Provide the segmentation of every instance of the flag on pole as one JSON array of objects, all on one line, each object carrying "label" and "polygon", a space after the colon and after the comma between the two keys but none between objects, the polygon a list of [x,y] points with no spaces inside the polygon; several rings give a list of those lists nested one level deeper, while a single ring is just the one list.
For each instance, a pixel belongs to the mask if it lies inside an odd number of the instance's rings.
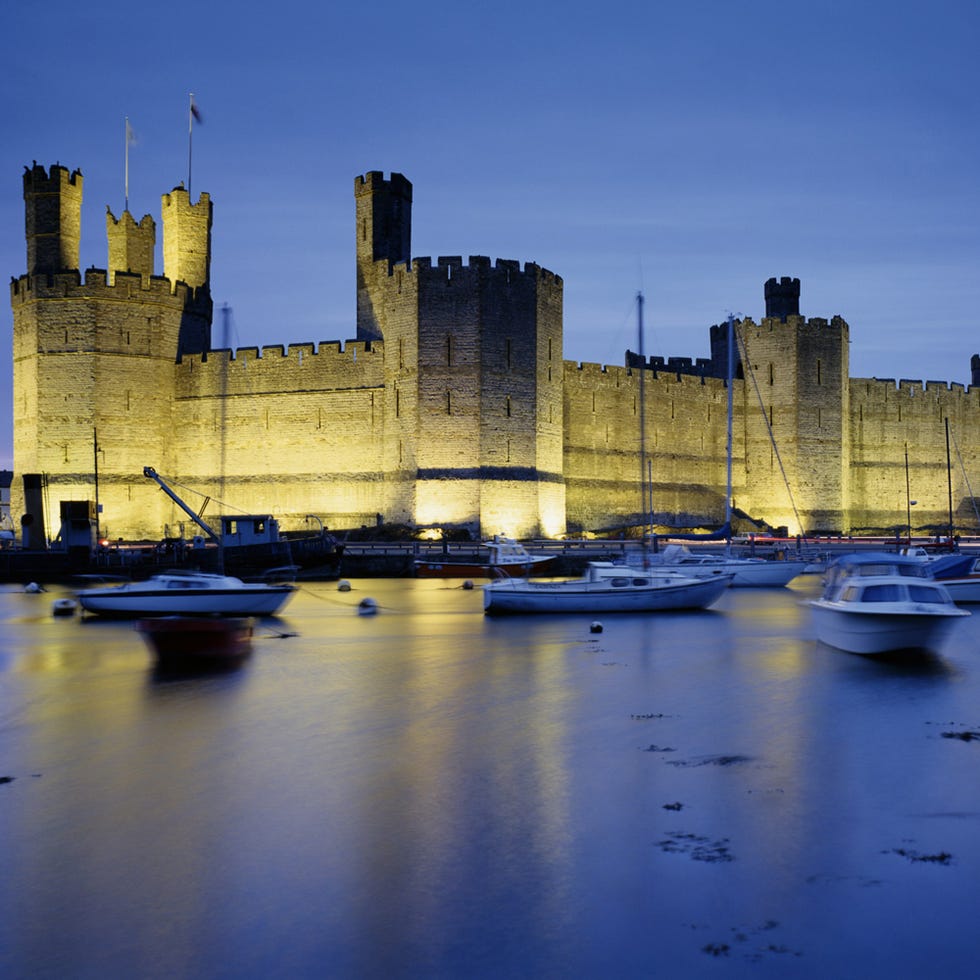
[{"label": "flag on pole", "polygon": [[189,198],[191,193],[192,151],[192,142],[193,126],[195,119],[200,125],[203,121],[200,111],[195,101],[193,93],[189,93],[188,143],[188,168],[187,187]]},{"label": "flag on pole", "polygon": [[128,116],[125,119],[125,165],[124,188],[124,210],[128,211],[129,170],[129,148],[137,142],[135,133],[131,125]]}]

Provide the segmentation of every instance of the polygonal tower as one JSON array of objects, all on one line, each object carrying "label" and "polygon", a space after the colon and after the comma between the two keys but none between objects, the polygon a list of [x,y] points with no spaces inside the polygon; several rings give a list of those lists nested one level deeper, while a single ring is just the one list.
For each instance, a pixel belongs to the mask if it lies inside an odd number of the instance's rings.
[{"label": "polygonal tower", "polygon": [[524,536],[564,532],[562,317],[562,279],[534,264],[471,256],[467,265],[459,255],[410,260],[411,184],[400,175],[371,172],[355,181],[358,283],[358,339],[383,342],[385,371],[384,449],[386,521],[441,527],[464,526],[481,533]]},{"label": "polygonal tower", "polygon": [[849,327],[841,317],[807,319],[799,314],[799,280],[786,278],[765,283],[766,317],[758,324],[747,318],[736,325],[743,358],[742,413],[745,422],[742,434],[745,462],[744,486],[738,505],[748,513],[766,513],[773,524],[785,526],[791,534],[837,529],[848,525],[849,391]]},{"label": "polygonal tower", "polygon": [[[168,261],[183,282],[152,275],[154,226],[148,215],[138,225],[127,211],[118,221],[108,211],[109,270],[87,269],[83,280],[78,268],[82,177],[56,164],[48,173],[35,163],[24,175],[28,273],[11,283],[14,367],[13,402],[15,472],[44,475],[54,514],[60,500],[99,500],[105,514],[102,530],[111,532],[112,523],[158,531],[160,523],[133,499],[131,491],[146,464],[166,467],[172,451],[172,411],[175,363],[182,352],[208,350],[212,305],[209,290],[210,203],[206,195],[192,208],[181,191],[165,214],[165,240],[168,220],[174,227]],[[12,494],[15,521],[24,502],[15,483]]]}]

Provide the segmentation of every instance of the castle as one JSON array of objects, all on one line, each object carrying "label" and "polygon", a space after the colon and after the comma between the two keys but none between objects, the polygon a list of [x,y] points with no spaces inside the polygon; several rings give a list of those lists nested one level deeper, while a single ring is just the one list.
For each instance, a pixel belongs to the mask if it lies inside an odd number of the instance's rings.
[{"label": "castle", "polygon": [[[285,529],[314,517],[333,529],[388,523],[524,537],[607,530],[641,523],[646,498],[656,524],[680,527],[718,526],[724,519],[728,450],[728,327],[710,328],[710,359],[626,356],[623,367],[563,360],[562,279],[539,265],[482,257],[411,257],[412,184],[400,174],[367,173],[355,179],[356,339],[215,351],[211,345],[213,307],[210,289],[212,203],[205,193],[195,203],[181,186],[162,196],[163,275],[154,274],[156,224],[107,210],[108,268],[79,271],[82,173],[35,164],[24,172],[28,273],[12,280],[15,471],[43,475],[49,501],[98,499],[104,535],[155,539],[183,517],[143,472],[144,465],[245,512],[274,512]],[[916,499],[915,526],[947,527],[950,504],[959,528],[979,525],[971,487],[979,486],[980,358],[974,357],[974,385],[849,378],[849,324],[799,315],[800,280],[781,278],[765,283],[765,316],[735,323],[732,470],[737,513],[790,533],[894,528],[905,524],[910,492]],[[953,433],[955,472],[947,484],[946,429]],[[15,480],[11,511],[21,515],[25,503]],[[648,472],[641,464],[640,418]]]}]

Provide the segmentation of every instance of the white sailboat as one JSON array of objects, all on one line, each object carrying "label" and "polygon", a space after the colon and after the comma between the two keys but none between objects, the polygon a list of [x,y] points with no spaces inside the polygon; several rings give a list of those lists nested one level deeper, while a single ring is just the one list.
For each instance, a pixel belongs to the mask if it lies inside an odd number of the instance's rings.
[{"label": "white sailboat", "polygon": [[582,578],[564,581],[504,579],[483,586],[484,610],[487,615],[526,613],[604,613],[674,611],[706,608],[720,598],[730,584],[731,575],[707,579],[688,577],[669,570],[642,571],[609,563],[591,562]]},{"label": "white sailboat", "polygon": [[[707,579],[691,576],[666,567],[637,568],[605,562],[590,562],[582,578],[562,581],[534,581],[511,578],[493,582],[483,587],[485,613],[489,615],[520,613],[599,613],[642,612],[703,609],[719,599],[731,582],[731,574]],[[647,496],[645,443],[643,433],[643,374],[645,367],[640,365],[640,453],[644,555],[646,551]],[[642,317],[643,293],[637,295],[641,358],[642,354]]]}]

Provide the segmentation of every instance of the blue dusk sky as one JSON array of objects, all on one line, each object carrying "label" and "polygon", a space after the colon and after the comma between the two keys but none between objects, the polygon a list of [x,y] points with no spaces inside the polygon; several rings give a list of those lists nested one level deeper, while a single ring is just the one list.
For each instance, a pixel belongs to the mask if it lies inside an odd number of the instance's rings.
[{"label": "blue dusk sky", "polygon": [[[970,382],[970,356],[980,351],[980,66],[980,6],[971,0],[908,4],[853,0],[706,0],[593,3],[496,0],[492,3],[212,2],[151,7],[108,0],[87,6],[50,0],[41,6],[10,4],[4,14],[3,138],[0,144],[0,262],[11,278],[26,271],[21,174],[25,165],[60,163],[85,175],[81,267],[106,266],[105,209],[121,214],[124,204],[124,119],[138,136],[129,157],[129,209],[137,219],[149,212],[158,223],[157,272],[162,274],[160,196],[188,178],[188,96],[193,91],[204,121],[193,130],[192,196],[207,190],[214,204],[212,287],[215,306],[230,305],[232,347],[351,339],[355,334],[353,179],[368,170],[403,173],[414,185],[413,256],[478,255],[536,262],[564,277],[564,357],[617,365],[636,342],[635,295],[645,293],[647,354],[708,356],[708,328],[729,313],[762,316],[764,280],[787,275],[802,279],[801,311],[808,316],[843,316],[851,326],[851,376]],[[7,304],[0,355],[0,467],[11,467],[11,315]],[[214,344],[223,340],[217,313]]]}]

